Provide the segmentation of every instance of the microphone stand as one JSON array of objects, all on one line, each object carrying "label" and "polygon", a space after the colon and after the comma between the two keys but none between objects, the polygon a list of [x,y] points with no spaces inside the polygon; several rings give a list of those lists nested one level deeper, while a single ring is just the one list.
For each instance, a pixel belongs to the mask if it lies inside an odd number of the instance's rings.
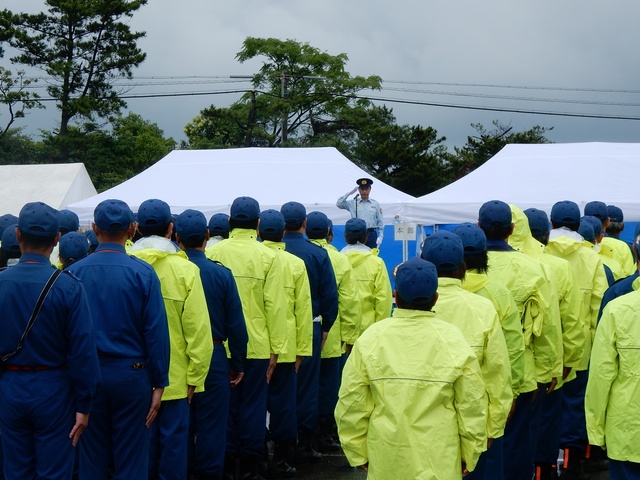
[{"label": "microphone stand", "polygon": [[357,193],[354,198],[355,204],[355,218],[358,218],[358,203],[357,201],[359,197],[359,193]]}]

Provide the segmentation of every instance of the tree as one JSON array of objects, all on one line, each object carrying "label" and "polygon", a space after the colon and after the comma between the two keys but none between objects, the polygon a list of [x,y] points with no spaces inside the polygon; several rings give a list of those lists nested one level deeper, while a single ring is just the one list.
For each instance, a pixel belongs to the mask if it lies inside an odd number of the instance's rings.
[{"label": "tree", "polygon": [[25,79],[25,71],[18,71],[15,77],[11,71],[0,66],[0,104],[6,106],[8,117],[4,122],[4,127],[0,126],[0,139],[6,134],[17,119],[25,117],[27,110],[34,108],[43,108],[43,106],[39,101],[39,95],[26,89],[36,80]]},{"label": "tree", "polygon": [[137,46],[136,41],[144,36],[144,32],[132,32],[126,21],[148,0],[45,0],[49,10],[38,14],[14,13],[8,10],[0,11],[0,26],[4,27],[8,44],[17,49],[20,54],[11,58],[11,62],[39,68],[52,78],[52,82],[47,88],[48,94],[55,99],[60,113],[59,135],[64,137],[68,133],[70,122],[76,118],[88,121],[90,130],[96,120],[108,118],[119,113],[126,104],[120,97],[113,81],[121,77],[131,78],[133,68],[141,64],[147,56]]},{"label": "tree", "polygon": [[5,165],[35,164],[39,162],[39,151],[38,146],[29,136],[22,134],[20,128],[13,128],[6,131],[0,137],[0,164]]},{"label": "tree", "polygon": [[482,124],[472,124],[478,135],[467,137],[467,143],[461,148],[455,147],[456,156],[452,160],[452,180],[458,179],[476,169],[500,151],[506,145],[511,143],[528,144],[546,144],[552,142],[545,137],[545,133],[553,129],[553,127],[548,128],[537,126],[522,132],[512,132],[511,125],[503,125],[497,120],[492,122],[494,129],[488,132]]}]

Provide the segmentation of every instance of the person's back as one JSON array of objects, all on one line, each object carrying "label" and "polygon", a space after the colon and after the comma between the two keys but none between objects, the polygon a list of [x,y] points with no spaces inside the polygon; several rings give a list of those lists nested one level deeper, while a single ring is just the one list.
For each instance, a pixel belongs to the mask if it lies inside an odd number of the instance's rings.
[{"label": "person's back", "polygon": [[[486,443],[486,396],[477,359],[458,328],[440,319],[431,309],[437,282],[434,265],[415,257],[399,267],[396,279],[396,300],[402,307],[395,310],[393,317],[378,322],[365,331],[356,342],[344,368],[343,379],[335,414],[342,446],[350,465],[368,467],[368,479],[411,478],[460,478],[463,469],[473,470]],[[417,290],[405,289],[402,278],[411,267],[421,263],[430,265],[429,284],[423,277],[415,278]],[[407,298],[405,305],[401,297]]]}]

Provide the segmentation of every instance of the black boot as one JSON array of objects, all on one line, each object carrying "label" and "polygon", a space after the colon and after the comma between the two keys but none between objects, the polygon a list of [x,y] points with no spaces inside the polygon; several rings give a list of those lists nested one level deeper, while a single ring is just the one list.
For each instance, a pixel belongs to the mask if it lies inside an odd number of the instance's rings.
[{"label": "black boot", "polygon": [[251,456],[242,456],[240,460],[240,464],[238,480],[264,480],[264,477],[260,473],[260,466],[261,460],[259,457]]},{"label": "black boot", "polygon": [[223,480],[235,480],[239,478],[239,457],[236,455],[225,455],[225,459],[223,473]]},{"label": "black boot", "polygon": [[335,422],[332,418],[326,417],[320,417],[320,425],[318,439],[318,450],[322,453],[341,452],[341,446],[336,440],[335,435],[337,430],[335,426]]},{"label": "black boot", "polygon": [[582,474],[582,464],[584,457],[584,451],[574,447],[564,448],[564,460],[562,469],[561,469],[559,478],[563,480],[584,480],[590,478]]},{"label": "black boot", "polygon": [[535,465],[535,475],[534,480],[557,480],[558,478],[557,470],[557,466],[552,464],[544,463],[540,463]]},{"label": "black boot", "polygon": [[287,459],[290,455],[290,451],[296,447],[292,444],[275,442],[274,446],[273,457],[269,467],[268,478],[272,479],[285,478],[290,478],[295,477],[297,473],[296,469],[287,463]]},{"label": "black boot", "polygon": [[605,451],[601,447],[593,445],[590,445],[588,451],[588,456],[585,457],[583,468],[584,472],[599,472],[608,470],[608,459]]},{"label": "black boot", "polygon": [[305,430],[299,430],[298,435],[298,443],[296,451],[296,461],[298,464],[305,463],[320,463],[323,455],[313,448],[313,433]]}]

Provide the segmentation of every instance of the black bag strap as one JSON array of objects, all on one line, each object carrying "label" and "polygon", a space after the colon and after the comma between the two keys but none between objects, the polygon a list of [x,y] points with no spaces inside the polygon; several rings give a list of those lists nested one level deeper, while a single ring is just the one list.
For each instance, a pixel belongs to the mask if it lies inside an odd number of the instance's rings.
[{"label": "black bag strap", "polygon": [[24,331],[15,350],[1,357],[2,363],[4,363],[20,351],[27,336],[34,325],[37,317],[50,290],[58,277],[63,271],[59,269],[56,269],[49,279],[41,292]]}]

